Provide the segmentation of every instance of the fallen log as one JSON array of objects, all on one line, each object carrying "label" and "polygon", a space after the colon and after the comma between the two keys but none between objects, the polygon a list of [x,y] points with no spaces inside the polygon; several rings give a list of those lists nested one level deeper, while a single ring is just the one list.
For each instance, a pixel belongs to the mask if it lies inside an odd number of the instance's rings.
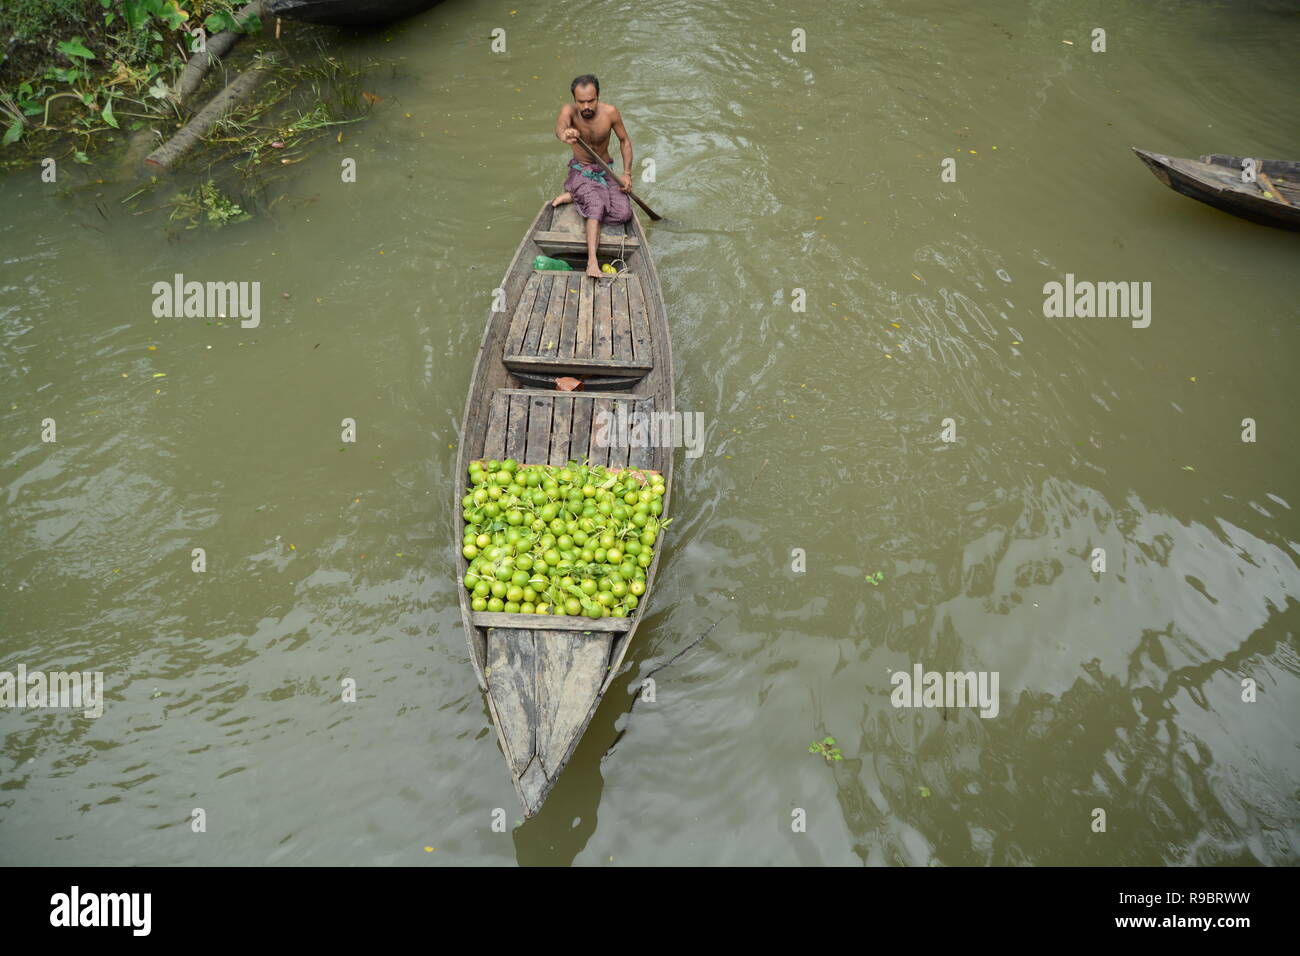
[{"label": "fallen log", "polygon": [[250,94],[270,73],[269,69],[255,67],[238,76],[216,95],[180,130],[169,140],[146,157],[145,164],[169,169],[203,139],[205,133],[227,112]]},{"label": "fallen log", "polygon": [[[172,94],[174,101],[181,104],[199,88],[210,67],[219,61],[245,33],[235,30],[227,30],[207,39],[205,51],[195,53],[189,60],[177,81]],[[242,26],[253,15],[260,17],[264,15],[265,0],[254,0],[236,14],[236,21]]]}]

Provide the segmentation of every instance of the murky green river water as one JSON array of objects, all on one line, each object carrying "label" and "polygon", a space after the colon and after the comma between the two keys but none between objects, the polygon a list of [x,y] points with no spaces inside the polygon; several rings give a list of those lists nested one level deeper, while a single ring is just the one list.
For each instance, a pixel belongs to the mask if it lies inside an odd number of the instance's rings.
[{"label": "murky green river water", "polygon": [[[133,185],[104,167],[105,184],[40,185],[36,172],[0,179],[1,668],[103,670],[107,703],[98,720],[53,710],[0,710],[0,861],[72,864],[813,864],[1297,863],[1300,699],[1296,356],[1300,355],[1300,237],[1231,218],[1166,190],[1128,149],[1300,158],[1294,3],[831,2],[794,13],[769,2],[540,4],[457,1],[385,34],[331,39],[338,57],[377,64],[365,82],[384,102],[274,187],[284,200],[250,222],[166,238],[160,214],[131,216],[118,201]],[[461,633],[450,547],[459,519],[447,494],[468,377],[492,291],[538,204],[559,189],[565,153],[551,130],[572,76],[595,71],[658,179],[638,188],[670,220],[650,228],[673,328],[679,407],[706,416],[705,454],[678,458],[671,544],[625,674],[616,682],[544,812],[524,826]],[[261,327],[153,317],[151,285],[178,272],[191,279],[262,282]],[[1078,280],[1151,282],[1151,321],[1043,317],[1044,282]],[[891,671],[996,671],[1000,712],[891,706]],[[707,632],[706,639],[656,675],[657,701],[631,703],[640,679]],[[829,765],[807,747],[830,734],[845,758]],[[356,419],[359,441],[341,452],[341,419]],[[340,183],[341,158],[357,159],[358,182]],[[340,703],[342,679],[356,679],[359,702]],[[506,29],[507,53],[489,51],[495,27]],[[1105,53],[1090,51],[1093,27],[1107,30]],[[192,548],[206,549],[207,572],[191,571]],[[44,418],[57,421],[57,443],[40,441]],[[193,808],[206,810],[207,833],[191,831]]]}]

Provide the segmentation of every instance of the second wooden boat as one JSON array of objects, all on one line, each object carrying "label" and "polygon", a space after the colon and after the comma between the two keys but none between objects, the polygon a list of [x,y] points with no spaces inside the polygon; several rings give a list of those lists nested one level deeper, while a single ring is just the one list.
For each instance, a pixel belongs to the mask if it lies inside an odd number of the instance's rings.
[{"label": "second wooden boat", "polygon": [[1178,192],[1226,212],[1262,224],[1293,230],[1300,230],[1300,163],[1282,160],[1259,160],[1256,165],[1257,182],[1242,182],[1243,158],[1221,154],[1203,155],[1199,161],[1167,156],[1133,147],[1134,151],[1161,182]]},{"label": "second wooden boat", "polygon": [[357,28],[376,26],[411,16],[431,7],[441,0],[269,0],[268,10],[271,15],[310,23]]},{"label": "second wooden boat", "polygon": [[[469,487],[468,466],[472,461],[513,459],[524,465],[554,465],[585,461],[611,469],[646,469],[661,473],[665,478],[664,515],[670,515],[673,448],[615,443],[625,437],[597,426],[612,415],[674,412],[673,362],[668,324],[657,272],[640,221],[602,228],[598,253],[603,262],[621,259],[627,268],[618,278],[586,278],[582,220],[571,204],[554,209],[547,203],[529,226],[500,284],[502,309],[490,311],[471,379],[458,448],[454,511],[458,518]],[[646,575],[646,592],[639,606],[626,618],[474,612],[465,589],[459,586],[469,566],[455,537],[460,604],[471,660],[525,815],[536,814],[567,764],[624,659],[640,621],[654,597],[654,578],[662,553],[662,533]],[[577,271],[535,271],[533,261],[538,254],[571,260]],[[581,379],[584,390],[561,392],[553,386],[560,376]]]}]

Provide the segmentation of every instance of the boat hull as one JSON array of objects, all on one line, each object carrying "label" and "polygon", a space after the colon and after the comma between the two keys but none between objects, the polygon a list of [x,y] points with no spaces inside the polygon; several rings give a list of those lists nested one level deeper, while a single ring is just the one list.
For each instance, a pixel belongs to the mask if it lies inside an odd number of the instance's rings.
[{"label": "boat hull", "polygon": [[356,28],[373,27],[409,17],[428,9],[441,0],[271,0],[268,6],[270,15],[288,19],[317,24]]},{"label": "boat hull", "polygon": [[[655,577],[665,547],[661,537],[646,573],[646,594],[628,619],[475,613],[460,582],[469,568],[459,546],[461,501],[469,490],[468,465],[474,460],[510,457],[524,464],[563,465],[568,460],[659,472],[665,477],[664,515],[671,514],[673,449],[618,446],[598,439],[593,424],[598,413],[610,414],[619,407],[673,413],[675,402],[671,343],[658,274],[639,220],[601,232],[601,259],[621,260],[627,275],[595,281],[576,272],[540,273],[531,268],[536,254],[574,256],[583,234],[575,209],[554,210],[547,203],[533,220],[500,284],[502,309],[488,313],[462,420],[453,506],[457,587],[470,658],[525,816],[535,816],[554,786],[623,663],[641,619],[655,603]],[[597,384],[572,393],[539,386],[538,368],[550,365]],[[617,376],[621,388],[607,390]],[[586,348],[581,330],[586,316]]]},{"label": "boat hull", "polygon": [[[1226,156],[1207,156],[1201,161],[1168,156],[1134,148],[1135,152],[1159,180],[1176,192],[1225,212],[1256,223],[1289,230],[1300,230],[1300,206],[1287,204],[1271,198],[1256,184],[1240,182],[1240,159]],[[1263,161],[1260,165],[1261,170],[1274,169],[1272,180],[1283,195],[1300,200],[1300,189],[1294,186],[1300,179],[1293,170],[1298,164],[1283,161]]]}]

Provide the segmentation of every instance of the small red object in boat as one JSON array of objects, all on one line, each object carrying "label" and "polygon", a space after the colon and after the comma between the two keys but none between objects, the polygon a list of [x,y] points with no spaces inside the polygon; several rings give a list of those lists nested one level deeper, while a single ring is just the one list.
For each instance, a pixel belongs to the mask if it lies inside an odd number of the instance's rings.
[{"label": "small red object in boat", "polygon": [[556,380],[556,389],[565,392],[582,390],[583,386],[582,380],[571,377],[561,377]]}]

